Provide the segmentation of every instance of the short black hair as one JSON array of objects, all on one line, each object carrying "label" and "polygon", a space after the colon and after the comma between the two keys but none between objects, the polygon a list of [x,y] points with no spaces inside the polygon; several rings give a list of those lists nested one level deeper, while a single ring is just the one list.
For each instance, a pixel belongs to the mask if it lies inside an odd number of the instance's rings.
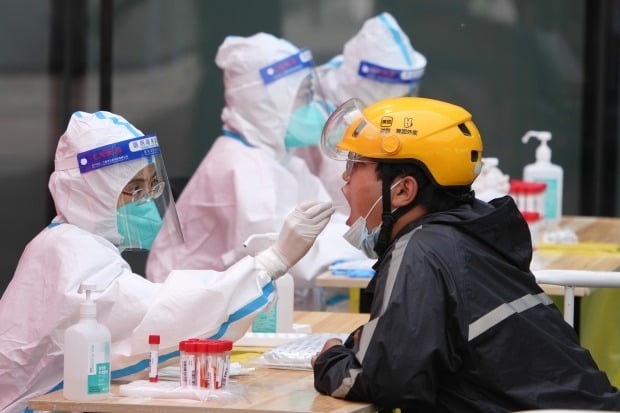
[{"label": "short black hair", "polygon": [[441,186],[437,184],[424,164],[415,160],[406,160],[408,161],[389,162],[379,161],[376,171],[379,179],[386,179],[390,185],[394,182],[397,177],[404,176],[411,176],[416,179],[418,186],[418,193],[411,206],[421,205],[427,208],[429,212],[437,212],[451,209],[463,204],[472,203],[475,197],[470,185],[462,186]]}]

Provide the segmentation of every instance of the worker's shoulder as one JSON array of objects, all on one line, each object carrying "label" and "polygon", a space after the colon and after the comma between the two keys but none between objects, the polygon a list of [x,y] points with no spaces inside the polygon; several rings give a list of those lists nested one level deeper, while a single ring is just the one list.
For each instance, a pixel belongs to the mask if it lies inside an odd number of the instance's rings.
[{"label": "worker's shoulder", "polygon": [[456,242],[456,240],[464,236],[460,230],[457,227],[446,222],[436,221],[424,221],[408,225],[404,231],[402,231],[403,235],[407,233],[411,234],[411,241],[416,242],[434,240],[440,240],[445,242],[449,242],[451,241]]},{"label": "worker's shoulder", "polygon": [[92,233],[82,228],[72,224],[66,223],[60,223],[52,222],[30,242],[29,246],[37,246],[44,247],[48,249],[65,249],[70,248],[74,251],[78,251],[82,249],[109,249],[118,250],[111,242],[100,236]]}]

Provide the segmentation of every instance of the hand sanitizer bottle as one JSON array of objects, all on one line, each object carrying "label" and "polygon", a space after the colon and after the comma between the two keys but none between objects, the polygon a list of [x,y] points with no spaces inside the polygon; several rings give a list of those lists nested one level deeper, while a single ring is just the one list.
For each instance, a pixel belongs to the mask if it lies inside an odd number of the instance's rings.
[{"label": "hand sanitizer bottle", "polygon": [[96,305],[91,298],[91,294],[95,287],[94,285],[81,284],[78,292],[86,295],[84,302],[80,304],[80,320],[65,331],[64,340],[64,377],[63,394],[65,398],[77,401],[82,401],[104,399],[109,395],[111,378],[110,363],[110,356],[111,336],[107,327],[97,322],[96,317]]},{"label": "hand sanitizer bottle", "polygon": [[536,162],[526,165],[523,172],[523,180],[533,182],[541,182],[546,183],[544,216],[545,224],[558,224],[562,216],[563,176],[563,170],[560,166],[551,163],[551,150],[547,143],[551,138],[551,133],[547,131],[539,131],[529,130],[522,138],[522,143],[527,143],[530,137],[536,138],[541,142],[536,150]]},{"label": "hand sanitizer bottle", "polygon": [[277,300],[263,312],[258,314],[251,327],[251,332],[268,333],[289,333],[294,332],[293,325],[294,289],[294,280],[290,274],[284,274],[275,281],[277,294]]}]

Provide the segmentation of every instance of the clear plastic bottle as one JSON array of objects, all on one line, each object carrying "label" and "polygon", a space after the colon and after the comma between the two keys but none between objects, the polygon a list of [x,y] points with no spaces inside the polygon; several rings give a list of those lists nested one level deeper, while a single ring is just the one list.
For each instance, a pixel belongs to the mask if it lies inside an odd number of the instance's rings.
[{"label": "clear plastic bottle", "polygon": [[562,216],[563,178],[563,169],[558,165],[551,163],[551,150],[547,143],[551,138],[551,133],[547,131],[539,131],[529,130],[522,138],[522,143],[527,143],[531,137],[537,138],[541,142],[536,150],[536,161],[525,166],[523,173],[523,180],[537,182],[542,182],[546,184],[545,198],[544,219],[546,224],[557,224]]},{"label": "clear plastic bottle", "polygon": [[288,333],[293,332],[294,281],[290,274],[286,274],[275,281],[277,294],[277,300],[271,307],[257,316],[252,325],[251,332],[270,333]]},{"label": "clear plastic bottle", "polygon": [[82,401],[104,399],[109,395],[111,378],[110,361],[111,336],[108,328],[96,321],[96,305],[91,298],[91,294],[95,287],[94,285],[81,284],[78,292],[86,294],[85,301],[80,304],[80,320],[64,332],[64,379],[63,394],[65,398],[77,401]]}]

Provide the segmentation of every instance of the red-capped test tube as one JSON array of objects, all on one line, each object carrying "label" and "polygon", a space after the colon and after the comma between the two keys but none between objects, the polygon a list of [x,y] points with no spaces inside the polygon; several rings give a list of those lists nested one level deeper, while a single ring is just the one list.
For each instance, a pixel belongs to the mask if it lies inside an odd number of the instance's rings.
[{"label": "red-capped test tube", "polygon": [[230,365],[230,359],[231,353],[233,346],[233,342],[230,340],[220,340],[221,343],[224,361],[224,366],[222,374],[222,387],[226,387],[228,381]]},{"label": "red-capped test tube", "polygon": [[197,352],[199,340],[197,339],[189,339],[186,344],[186,349],[188,360],[188,378],[187,378],[189,386],[198,386],[196,370],[197,362]]},{"label": "red-capped test tube", "polygon": [[219,365],[218,361],[219,343],[217,340],[207,340],[206,342],[208,371],[207,374],[207,385],[211,390],[220,388],[218,381],[218,369]]},{"label": "red-capped test tube", "polygon": [[209,388],[208,373],[208,341],[202,340],[197,343],[197,351],[196,358],[197,362],[196,367],[196,376],[197,386],[203,388]]},{"label": "red-capped test tube", "polygon": [[179,359],[180,365],[180,383],[181,387],[188,387],[196,385],[195,379],[196,377],[195,369],[196,361],[195,354],[196,356],[196,343],[199,339],[189,339],[179,342],[179,351],[180,355]]},{"label": "red-capped test tube", "polygon": [[515,179],[511,179],[510,182],[510,186],[509,193],[513,198],[517,206],[520,211],[525,211],[525,196],[524,192],[523,181]]},{"label": "red-capped test tube", "polygon": [[535,211],[523,211],[522,214],[529,227],[531,238],[533,248],[536,248],[538,241],[538,227],[541,222],[542,218],[539,212]]},{"label": "red-capped test tube", "polygon": [[180,373],[179,371],[180,387],[187,387],[188,366],[187,360],[186,343],[188,343],[184,340],[179,342],[179,365]]},{"label": "red-capped test tube", "polygon": [[151,382],[158,382],[158,364],[160,337],[159,335],[149,335],[148,339],[150,347],[150,357],[149,380]]}]

